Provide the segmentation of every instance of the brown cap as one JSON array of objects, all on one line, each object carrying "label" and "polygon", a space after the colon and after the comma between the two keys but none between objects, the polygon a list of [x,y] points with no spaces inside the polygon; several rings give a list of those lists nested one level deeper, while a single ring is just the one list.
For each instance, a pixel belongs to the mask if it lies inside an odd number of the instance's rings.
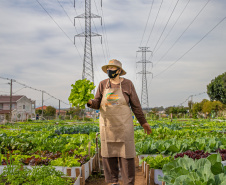
[{"label": "brown cap", "polygon": [[121,73],[120,76],[124,75],[127,73],[122,69],[122,65],[121,62],[115,59],[113,59],[109,61],[108,65],[106,65],[102,66],[102,70],[106,73],[107,73],[107,67],[109,66],[113,66],[121,69]]}]

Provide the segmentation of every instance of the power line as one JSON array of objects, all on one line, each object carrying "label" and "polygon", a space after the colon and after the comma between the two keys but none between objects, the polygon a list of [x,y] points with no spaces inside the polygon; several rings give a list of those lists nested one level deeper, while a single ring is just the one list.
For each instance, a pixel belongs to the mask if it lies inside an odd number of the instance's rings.
[{"label": "power line", "polygon": [[219,22],[210,30],[197,42],[188,50],[180,57],[169,66],[161,72],[158,74],[154,76],[154,77],[158,76],[167,70],[182,58],[188,53],[196,46],[206,37],[207,37],[209,33],[210,33],[219,25],[226,19],[226,17],[225,17]]},{"label": "power line", "polygon": [[[105,27],[104,16],[102,7],[102,3],[101,5],[101,9],[102,15],[101,23],[103,23],[101,29],[102,27],[102,30],[104,41],[106,52],[106,56],[105,58],[104,49],[102,45],[103,52],[105,59],[106,62],[108,57],[109,59],[110,55],[108,44],[107,35]],[[99,16],[99,12],[96,4],[96,1],[94,0],[95,6],[98,14]],[[96,29],[96,26],[95,27]]]},{"label": "power line", "polygon": [[37,2],[49,16],[52,20],[64,34],[73,44],[75,47],[81,59],[82,59],[82,58],[77,47],[75,46],[73,41],[66,33],[59,25],[50,14],[38,0],[36,0]]},{"label": "power line", "polygon": [[106,53],[108,53],[107,57],[110,58],[110,52],[108,44],[108,39],[106,29],[105,23],[104,14],[102,6],[101,7],[102,16],[103,24],[102,30],[104,38],[105,42],[106,40],[105,44],[106,42],[106,47],[108,52]]},{"label": "power line", "polygon": [[191,95],[183,102],[178,105],[181,105],[188,101],[190,97],[197,96],[208,93],[206,92],[201,92],[203,93],[194,94],[196,95]]},{"label": "power line", "polygon": [[[19,82],[14,79],[12,79],[12,82],[14,82],[23,86],[25,87],[23,88],[29,88],[36,91],[43,92],[53,98],[60,101],[65,104],[68,105],[70,104],[66,103],[63,101],[53,96],[45,91],[34,88],[23,83]],[[0,76],[1,79],[3,79],[11,81],[11,79],[2,77]]]},{"label": "power line", "polygon": [[148,16],[148,17],[144,30],[140,44],[140,47],[143,41],[143,38],[146,31],[146,30],[149,20],[151,14],[154,1],[155,0],[153,0],[151,6]]},{"label": "power line", "polygon": [[151,35],[155,26],[156,22],[157,19],[163,3],[163,0],[162,0],[157,14],[153,25],[150,33],[147,41],[146,46],[147,46]]},{"label": "power line", "polygon": [[[103,46],[103,44],[101,44],[102,46],[103,55],[105,59],[106,62],[106,58]],[[92,19],[94,26],[94,28],[96,29],[97,35],[98,33],[94,20]],[[100,39],[101,41],[101,38]]]},{"label": "power line", "polygon": [[208,0],[198,13],[186,28],[178,38],[173,44],[161,58],[157,61],[155,65],[163,59],[168,53],[175,45],[180,39],[183,35],[193,23],[205,8],[208,4],[210,1],[211,0]]},{"label": "power line", "polygon": [[[71,23],[72,23],[73,26],[74,24],[74,23],[66,11],[63,6],[60,2],[61,1],[57,0],[58,3],[63,10],[66,15]],[[83,45],[81,39],[79,38],[81,45]],[[74,27],[77,33],[78,34],[77,28],[75,27]]]},{"label": "power line", "polygon": [[173,25],[170,30],[165,37],[157,49],[155,53],[157,52],[164,42],[171,32],[175,26],[182,15],[187,7],[190,1],[191,0],[188,0],[185,6],[181,12],[177,19]]},{"label": "power line", "polygon": [[173,9],[173,10],[170,15],[165,26],[164,27],[164,28],[156,44],[153,50],[153,54],[155,50],[164,32],[173,14],[178,4],[179,0],[177,0],[177,1]]}]

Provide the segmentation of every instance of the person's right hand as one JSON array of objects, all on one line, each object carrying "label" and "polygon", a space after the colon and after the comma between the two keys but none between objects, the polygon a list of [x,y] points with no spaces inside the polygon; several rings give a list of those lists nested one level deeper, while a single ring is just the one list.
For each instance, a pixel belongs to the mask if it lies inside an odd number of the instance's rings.
[{"label": "person's right hand", "polygon": [[149,135],[152,134],[152,131],[149,124],[148,123],[144,123],[142,126],[144,129],[145,133]]}]

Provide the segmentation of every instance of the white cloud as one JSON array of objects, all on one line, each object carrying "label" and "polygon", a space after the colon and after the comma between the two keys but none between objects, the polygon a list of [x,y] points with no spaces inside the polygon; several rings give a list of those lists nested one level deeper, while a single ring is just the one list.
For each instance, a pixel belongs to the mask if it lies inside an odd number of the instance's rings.
[{"label": "white cloud", "polygon": [[[64,34],[36,1],[16,0],[18,1],[1,1],[0,24],[0,76],[12,78],[38,89],[44,90],[56,97],[61,99],[66,102],[70,92],[70,85],[81,78],[83,65],[84,38],[76,38],[76,45],[77,49],[73,46],[74,35],[84,31],[84,19],[76,19],[76,31],[71,22],[78,15],[84,13],[84,1],[76,1],[76,14],[73,8],[73,1],[65,2],[59,1],[64,7],[70,17],[70,21],[65,13],[56,0],[52,0],[48,1],[38,0],[46,9],[67,35]],[[182,102],[190,95],[206,91],[206,85],[216,76],[225,72],[226,67],[225,60],[226,59],[225,52],[226,34],[224,30],[226,25],[224,21],[200,43],[170,68],[152,80],[150,86],[151,75],[148,76],[149,96],[150,106],[164,106],[177,105]],[[107,63],[109,59],[114,58],[121,60],[127,73],[125,77],[131,79],[136,86],[139,97],[141,93],[141,75],[136,75],[137,72],[141,71],[141,64],[137,64],[137,69],[135,62],[141,60],[141,53],[138,53],[136,59],[136,52],[139,48],[142,36],[151,5],[151,1],[138,0],[130,1],[109,1],[103,1],[104,20],[108,43],[105,42],[106,35],[103,36],[104,45],[100,45],[100,39],[96,37],[92,37],[95,80],[96,86],[103,79],[107,77],[101,70],[101,66]],[[188,29],[177,43],[162,60],[156,63],[172,45],[188,25],[195,17],[206,1],[200,0],[190,2],[187,8],[172,31],[152,58],[154,65],[153,70],[149,65],[148,70],[153,72],[155,76],[161,72],[178,59],[197,42],[225,16],[225,7],[226,3],[222,0],[218,1],[210,1],[206,7],[193,24]],[[176,2],[176,0],[172,1],[164,1],[158,18],[147,46],[152,50],[158,40]],[[145,46],[156,16],[161,1],[155,1],[153,8],[142,45]],[[179,1],[178,5],[159,43],[160,44],[173,25],[185,5],[188,1]],[[41,98],[40,93],[26,88],[17,93],[23,93],[39,102]],[[94,14],[102,14],[99,1],[92,1],[92,10]],[[94,19],[96,30],[93,26],[93,32],[97,32],[103,35],[99,19]],[[8,85],[5,85],[5,80],[0,79],[0,83],[1,91],[8,92]],[[58,107],[58,101],[51,98],[46,102]],[[205,95],[196,96],[196,101],[202,98],[206,98]],[[15,84],[15,91],[22,87]]]}]

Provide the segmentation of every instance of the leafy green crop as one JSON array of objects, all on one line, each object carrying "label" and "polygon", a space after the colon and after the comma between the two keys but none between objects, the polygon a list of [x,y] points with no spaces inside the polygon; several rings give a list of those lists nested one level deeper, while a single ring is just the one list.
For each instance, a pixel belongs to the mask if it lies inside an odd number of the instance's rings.
[{"label": "leafy green crop", "polygon": [[153,169],[162,169],[164,165],[165,164],[166,164],[174,160],[172,156],[164,157],[162,156],[164,155],[158,155],[155,157],[151,156],[145,157],[145,158],[141,160],[141,162],[143,161],[147,162],[148,165],[149,163],[150,168]]},{"label": "leafy green crop", "polygon": [[94,95],[90,93],[92,92],[92,91],[95,87],[92,81],[91,83],[89,80],[84,79],[82,80],[77,80],[74,85],[73,83],[71,86],[74,87],[71,89],[71,93],[68,99],[71,104],[72,102],[72,106],[78,107],[76,106],[78,106],[83,109],[85,109],[85,105],[89,100],[94,98]]},{"label": "leafy green crop", "polygon": [[99,127],[96,125],[84,124],[86,125],[82,125],[66,126],[62,126],[55,130],[55,133],[59,135],[62,134],[79,134],[77,133],[84,134],[90,134],[92,132],[99,132]]},{"label": "leafy green crop", "polygon": [[13,165],[8,165],[7,168],[3,168],[3,172],[0,176],[0,181],[1,185],[5,180],[6,184],[17,185],[21,184],[26,185],[50,185],[48,184],[55,185],[68,185],[72,184],[72,179],[65,179],[61,177],[66,175],[63,174],[63,172],[55,170],[55,168],[50,166],[41,166],[32,167],[32,169],[29,169],[25,167],[22,171],[20,165],[11,166]]},{"label": "leafy green crop", "polygon": [[226,172],[222,164],[221,163],[221,158],[219,154],[214,154],[206,158],[203,158],[198,160],[194,160],[186,156],[183,158],[178,158],[175,160],[169,163],[164,165],[162,170],[163,170],[164,177],[158,176],[158,180],[166,182],[167,185],[177,185],[182,184],[187,185],[191,184],[210,185],[222,185],[226,184]]}]

